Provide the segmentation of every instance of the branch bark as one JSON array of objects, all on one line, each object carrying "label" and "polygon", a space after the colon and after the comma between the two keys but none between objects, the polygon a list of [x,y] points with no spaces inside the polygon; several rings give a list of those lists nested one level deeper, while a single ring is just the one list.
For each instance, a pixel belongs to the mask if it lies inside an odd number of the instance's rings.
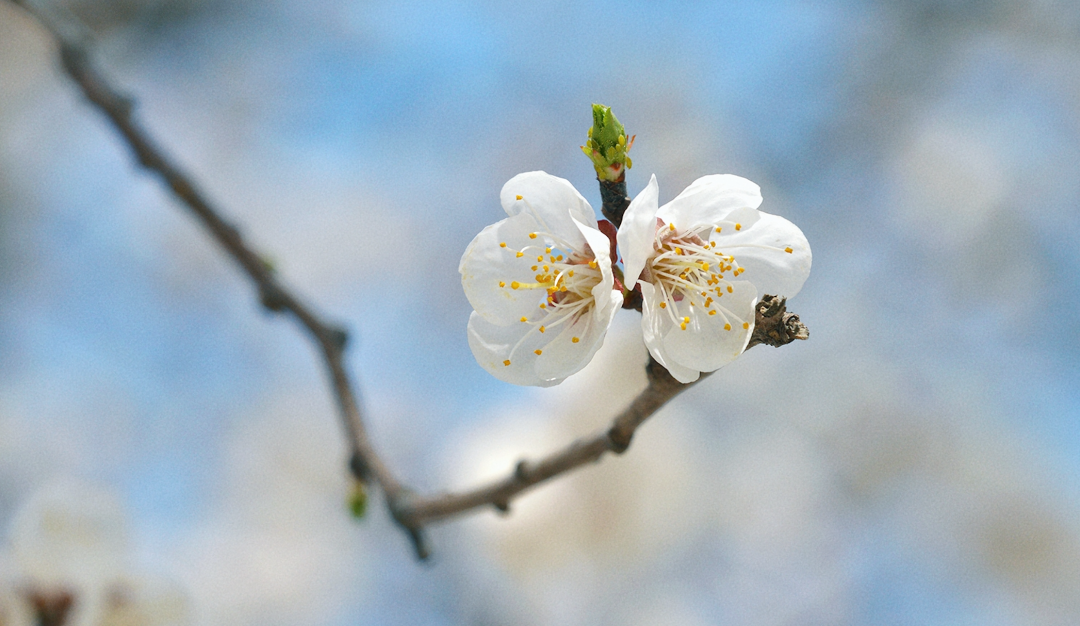
[{"label": "branch bark", "polygon": [[[621,454],[627,450],[638,427],[674,397],[694,384],[682,385],[650,357],[647,386],[612,422],[610,427],[536,461],[521,460],[505,478],[464,492],[427,496],[418,495],[403,485],[377,453],[367,435],[357,389],[343,362],[349,334],[340,326],[324,321],[311,307],[283,285],[266,262],[245,241],[240,232],[207,197],[184,170],[170,160],[134,118],[132,100],[118,93],[91,64],[85,47],[64,23],[53,19],[30,0],[8,0],[33,14],[58,44],[63,69],[94,107],[101,111],[118,130],[142,167],[157,174],[204,226],[208,232],[257,287],[262,305],[268,310],[291,314],[310,336],[326,366],[350,449],[349,471],[361,482],[373,482],[383,490],[390,514],[409,537],[419,559],[426,559],[430,552],[422,530],[429,524],[490,505],[504,512],[509,510],[511,500],[530,488],[586,464],[597,461],[607,452]],[[809,336],[797,315],[786,312],[784,299],[767,295],[757,307],[755,330],[747,348],[763,343],[776,346]],[[618,183],[601,183],[604,216],[618,226],[628,203],[625,180]]]}]

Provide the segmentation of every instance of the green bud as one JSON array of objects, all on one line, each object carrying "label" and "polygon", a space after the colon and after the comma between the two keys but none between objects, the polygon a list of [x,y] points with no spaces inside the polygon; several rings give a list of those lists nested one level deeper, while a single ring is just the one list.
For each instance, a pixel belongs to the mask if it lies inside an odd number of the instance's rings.
[{"label": "green bud", "polygon": [[592,161],[599,180],[605,180],[618,182],[624,179],[626,169],[630,168],[630,161],[626,154],[634,142],[632,137],[628,139],[623,126],[608,107],[597,104],[592,104],[593,125],[588,132],[588,139],[582,150]]},{"label": "green bud", "polygon": [[348,502],[349,509],[353,517],[357,519],[361,519],[365,516],[368,498],[366,488],[363,482],[357,481],[355,483]]}]

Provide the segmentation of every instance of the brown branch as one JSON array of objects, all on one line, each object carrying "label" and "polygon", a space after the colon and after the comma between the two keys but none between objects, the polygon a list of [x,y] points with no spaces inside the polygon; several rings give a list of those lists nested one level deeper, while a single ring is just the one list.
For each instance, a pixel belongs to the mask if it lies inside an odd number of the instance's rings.
[{"label": "brown branch", "polygon": [[[684,385],[672,378],[666,369],[650,358],[647,387],[616,417],[608,429],[581,440],[535,462],[520,461],[508,477],[466,492],[425,497],[413,493],[399,482],[371,445],[364,425],[357,393],[343,362],[347,331],[323,321],[314,311],[280,283],[271,268],[245,242],[238,229],[228,222],[185,173],[165,156],[133,118],[131,100],[119,94],[92,66],[77,37],[63,32],[61,26],[28,0],[9,0],[33,14],[58,43],[63,68],[93,105],[105,114],[128,143],[142,167],[159,174],[175,195],[187,205],[209,232],[258,287],[262,305],[270,311],[291,313],[310,334],[325,362],[351,449],[350,470],[359,481],[373,481],[383,489],[391,516],[407,532],[420,559],[430,554],[423,535],[424,525],[488,505],[507,512],[511,500],[533,486],[588,463],[597,461],[608,451],[620,454],[627,450],[638,427],[666,403],[694,383]],[[757,307],[755,330],[747,348],[763,343],[777,346],[808,337],[808,333],[795,314],[785,312],[784,299],[767,295]],[[615,184],[601,183],[605,216],[618,226],[627,203],[625,180]]]},{"label": "brown branch", "polygon": [[[311,307],[281,284],[272,269],[244,240],[239,230],[222,217],[222,213],[194,183],[191,177],[169,159],[134,118],[132,100],[120,94],[93,66],[68,21],[53,20],[46,12],[28,0],[10,0],[32,14],[57,41],[63,69],[81,89],[84,96],[99,110],[106,115],[115,128],[121,133],[142,167],[160,175],[164,182],[204,225],[212,237],[238,264],[258,288],[262,305],[270,311],[290,313],[308,332],[325,362],[351,449],[350,467],[358,480],[375,482],[383,489],[392,513],[396,510],[396,500],[403,492],[402,486],[371,445],[364,424],[355,386],[344,366],[343,355],[348,336],[346,331],[321,319]],[[428,551],[417,528],[407,528],[418,554],[426,555]]]},{"label": "brown branch", "polygon": [[[608,451],[621,454],[628,449],[636,429],[672,398],[711,374],[705,373],[694,383],[681,384],[670,375],[666,369],[650,357],[647,368],[648,384],[626,409],[616,416],[608,429],[575,441],[564,448],[537,461],[520,460],[507,477],[466,492],[423,499],[417,497],[402,499],[399,520],[407,526],[416,527],[490,505],[506,513],[511,500],[533,486],[588,463],[597,461]],[[762,343],[778,347],[797,339],[808,339],[808,331],[795,314],[787,313],[784,298],[766,295],[756,308],[755,330],[747,349]]]}]

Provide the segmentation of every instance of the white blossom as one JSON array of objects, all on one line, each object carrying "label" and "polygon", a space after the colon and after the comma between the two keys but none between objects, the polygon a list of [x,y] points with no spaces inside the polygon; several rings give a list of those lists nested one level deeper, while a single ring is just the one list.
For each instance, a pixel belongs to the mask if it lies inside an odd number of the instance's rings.
[{"label": "white blossom", "polygon": [[617,237],[629,289],[637,279],[643,297],[642,324],[645,342],[652,356],[683,384],[697,380],[701,372],[711,372],[734,360],[745,350],[755,325],[755,305],[765,293],[789,298],[797,294],[811,271],[811,249],[800,229],[786,219],[756,210],[762,201],[759,187],[749,180],[731,175],[713,175],[700,178],[670,202],[658,208],[658,187],[655,176],[627,208]]},{"label": "white blossom", "polygon": [[474,310],[468,324],[469,344],[478,363],[497,378],[513,384],[551,386],[583,368],[601,346],[614,313],[622,306],[622,292],[615,291],[609,240],[599,229],[593,208],[568,181],[540,171],[519,174],[505,184],[499,197],[508,217],[484,229],[471,241],[459,265],[464,291]]}]

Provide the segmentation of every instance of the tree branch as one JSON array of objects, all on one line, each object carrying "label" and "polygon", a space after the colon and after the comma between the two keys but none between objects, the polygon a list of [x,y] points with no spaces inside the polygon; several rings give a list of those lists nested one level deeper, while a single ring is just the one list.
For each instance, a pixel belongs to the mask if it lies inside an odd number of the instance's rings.
[{"label": "tree branch", "polygon": [[[313,309],[281,284],[272,269],[244,240],[239,230],[225,219],[223,215],[180,167],[167,158],[150,136],[133,118],[133,100],[120,94],[93,66],[84,47],[76,42],[72,25],[55,20],[30,0],[10,0],[32,14],[52,36],[57,43],[63,69],[81,89],[84,96],[105,115],[124,138],[142,167],[160,175],[164,182],[203,224],[211,236],[238,264],[258,288],[262,305],[270,311],[290,313],[312,337],[326,365],[351,450],[350,467],[358,480],[374,480],[383,490],[391,507],[404,489],[369,442],[355,386],[344,366],[343,356],[348,337],[346,330],[322,320]],[[418,534],[409,529],[418,553],[426,553]]]},{"label": "tree branch", "polygon": [[[506,513],[511,500],[533,486],[588,463],[597,461],[607,452],[621,454],[628,449],[636,429],[671,399],[711,374],[704,372],[696,382],[681,384],[662,366],[651,357],[647,366],[648,386],[613,421],[608,429],[575,441],[564,448],[537,461],[520,460],[507,477],[462,493],[423,498],[402,499],[400,513],[400,521],[407,526],[416,527],[490,505]],[[797,339],[808,339],[808,331],[795,314],[787,313],[784,298],[766,295],[756,308],[755,330],[747,349],[762,343],[779,347]]]},{"label": "tree branch", "polygon": [[[578,441],[537,461],[520,460],[507,477],[469,491],[423,497],[403,486],[376,452],[367,435],[355,385],[344,366],[343,357],[348,338],[345,329],[322,320],[313,309],[281,284],[272,269],[244,240],[239,230],[227,221],[181,168],[168,159],[133,117],[133,102],[116,91],[92,66],[79,37],[63,30],[72,28],[52,19],[30,0],[8,0],[33,14],[59,45],[62,67],[91,103],[105,115],[124,138],[142,167],[156,173],[207,229],[212,238],[232,257],[258,288],[262,305],[270,311],[290,313],[310,335],[326,365],[351,450],[349,465],[351,473],[361,482],[373,481],[383,490],[391,516],[408,535],[419,558],[424,559],[430,554],[422,531],[425,525],[489,505],[508,512],[511,500],[530,488],[602,457],[606,452],[625,453],[637,428],[672,398],[696,383],[680,384],[662,366],[650,357],[647,386],[612,422],[610,428]],[[809,336],[797,315],[786,312],[784,299],[767,295],[756,308],[756,327],[747,348],[763,343],[776,346]],[[628,203],[625,180],[618,183],[601,183],[604,216],[618,226]]]}]

